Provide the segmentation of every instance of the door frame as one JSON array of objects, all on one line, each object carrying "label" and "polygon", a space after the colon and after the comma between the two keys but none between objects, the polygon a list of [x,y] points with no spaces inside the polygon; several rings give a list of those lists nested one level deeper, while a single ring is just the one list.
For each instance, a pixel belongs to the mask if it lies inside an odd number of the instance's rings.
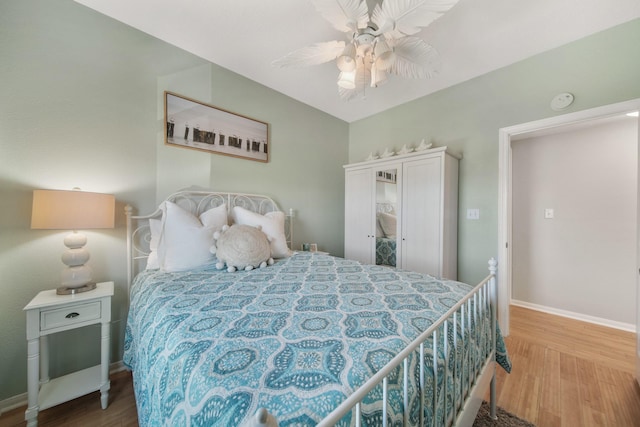
[{"label": "door frame", "polygon": [[512,177],[513,170],[511,141],[512,137],[536,131],[554,128],[586,121],[614,116],[640,110],[640,98],[593,108],[512,126],[499,129],[499,163],[498,226],[498,322],[504,336],[509,335],[509,306],[511,301],[512,283]]}]

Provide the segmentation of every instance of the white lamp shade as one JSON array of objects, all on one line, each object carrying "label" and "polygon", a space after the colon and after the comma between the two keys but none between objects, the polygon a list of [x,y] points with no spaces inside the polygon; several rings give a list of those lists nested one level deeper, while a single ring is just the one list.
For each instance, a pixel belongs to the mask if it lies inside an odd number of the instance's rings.
[{"label": "white lamp shade", "polygon": [[356,49],[354,43],[350,43],[345,46],[343,53],[337,58],[336,63],[337,67],[343,72],[347,72],[355,70],[356,66],[356,61],[355,63],[356,55]]},{"label": "white lamp shade", "polygon": [[114,228],[115,199],[113,195],[79,191],[49,190],[34,190],[33,197],[31,229],[63,229],[68,230]]},{"label": "white lamp shade", "polygon": [[386,41],[379,41],[375,47],[375,61],[376,65],[379,70],[388,70],[392,66],[396,59],[395,53],[389,46]]},{"label": "white lamp shade", "polygon": [[374,63],[371,68],[371,84],[370,82],[371,87],[377,87],[387,82],[388,79],[388,75],[386,71],[378,68],[376,63]]},{"label": "white lamp shade", "polygon": [[341,87],[345,89],[353,89],[356,87],[355,83],[356,71],[355,69],[352,71],[344,71],[340,72],[339,77],[337,84]]}]

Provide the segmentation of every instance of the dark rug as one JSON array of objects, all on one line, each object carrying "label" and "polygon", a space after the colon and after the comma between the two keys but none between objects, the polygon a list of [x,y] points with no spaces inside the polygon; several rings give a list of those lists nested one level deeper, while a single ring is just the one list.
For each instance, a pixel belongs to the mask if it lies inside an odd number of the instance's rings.
[{"label": "dark rug", "polygon": [[490,407],[487,402],[483,402],[479,410],[473,425],[473,427],[535,427],[535,425],[512,414],[497,406],[496,416],[497,414],[497,420],[493,420],[490,416]]}]

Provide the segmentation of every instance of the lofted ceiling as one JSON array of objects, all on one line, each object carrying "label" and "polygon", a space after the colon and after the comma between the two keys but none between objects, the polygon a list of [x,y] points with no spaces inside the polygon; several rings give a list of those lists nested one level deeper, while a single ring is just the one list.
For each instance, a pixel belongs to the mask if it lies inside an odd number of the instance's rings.
[{"label": "lofted ceiling", "polygon": [[440,54],[441,67],[438,75],[431,79],[417,80],[392,76],[384,86],[367,90],[364,96],[346,102],[339,97],[336,82],[339,73],[334,62],[303,68],[276,68],[270,63],[296,49],[322,41],[345,40],[345,34],[338,31],[319,14],[309,0],[77,0],[77,2],[133,27],[345,121],[352,122],[519,61],[531,56],[640,17],[640,0],[461,0],[447,13],[416,35],[432,45]]}]

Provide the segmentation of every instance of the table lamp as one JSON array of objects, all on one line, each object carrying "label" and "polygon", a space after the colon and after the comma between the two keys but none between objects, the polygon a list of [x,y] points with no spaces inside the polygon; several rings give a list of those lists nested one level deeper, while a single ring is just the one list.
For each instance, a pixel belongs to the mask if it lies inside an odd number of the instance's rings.
[{"label": "table lamp", "polygon": [[61,286],[57,288],[57,294],[73,294],[88,291],[95,289],[96,285],[92,280],[92,275],[90,267],[84,264],[90,259],[89,251],[84,247],[87,241],[86,236],[76,230],[85,229],[93,229],[114,228],[115,199],[113,195],[79,191],[75,189],[73,191],[57,190],[34,190],[31,223],[31,229],[60,229],[73,230],[64,238],[64,244],[68,249],[62,254],[62,262],[67,266],[63,271],[61,277]]}]

